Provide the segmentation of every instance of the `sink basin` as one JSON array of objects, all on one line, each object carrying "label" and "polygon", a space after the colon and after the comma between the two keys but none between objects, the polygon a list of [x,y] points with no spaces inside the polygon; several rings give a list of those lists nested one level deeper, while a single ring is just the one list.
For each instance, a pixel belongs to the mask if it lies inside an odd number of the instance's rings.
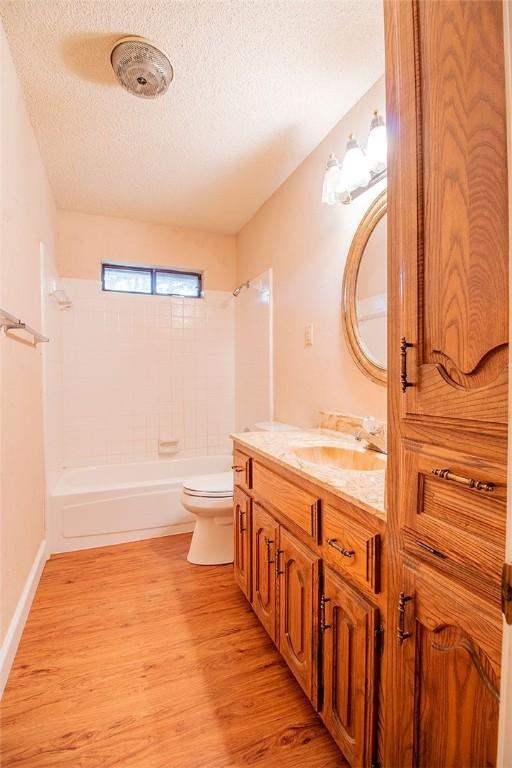
[{"label": "sink basin", "polygon": [[297,458],[316,464],[340,468],[340,469],[360,471],[369,471],[382,470],[386,468],[386,456],[373,451],[362,449],[358,449],[344,448],[336,446],[308,446],[310,447],[295,448],[294,453]]}]

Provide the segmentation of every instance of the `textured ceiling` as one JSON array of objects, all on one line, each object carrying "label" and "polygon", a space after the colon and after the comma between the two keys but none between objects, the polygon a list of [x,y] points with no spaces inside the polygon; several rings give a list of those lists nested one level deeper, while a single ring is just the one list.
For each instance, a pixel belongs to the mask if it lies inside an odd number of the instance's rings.
[{"label": "textured ceiling", "polygon": [[[110,0],[11,0],[0,4],[1,14],[58,207],[92,213],[128,217],[227,232],[236,232],[253,214],[384,71],[382,0]],[[143,35],[169,53],[175,76],[167,95],[151,101],[135,98],[118,86],[108,60],[113,42],[125,34]]]}]

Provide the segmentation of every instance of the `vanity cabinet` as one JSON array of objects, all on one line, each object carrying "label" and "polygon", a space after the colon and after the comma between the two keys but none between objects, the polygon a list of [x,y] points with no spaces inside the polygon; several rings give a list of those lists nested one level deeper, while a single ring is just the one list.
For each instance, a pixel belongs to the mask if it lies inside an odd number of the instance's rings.
[{"label": "vanity cabinet", "polygon": [[335,499],[322,488],[284,476],[259,456],[247,456],[237,445],[235,466],[251,466],[252,488],[247,492],[235,487],[235,578],[250,601],[255,612],[351,766],[371,767],[378,760],[377,715],[380,680],[379,676],[385,600],[381,583],[381,552],[385,523],[339,499]]},{"label": "vanity cabinet", "polygon": [[276,552],[277,572],[279,583],[279,647],[282,655],[314,707],[318,704],[317,668],[318,646],[317,620],[319,591],[319,557],[296,539],[286,528],[281,527],[279,548]]},{"label": "vanity cabinet", "polygon": [[252,594],[251,563],[250,558],[251,536],[251,522],[252,502],[250,497],[246,493],[235,486],[234,495],[234,573],[236,581],[247,598],[251,600]]},{"label": "vanity cabinet", "polygon": [[378,683],[378,653],[379,611],[375,605],[341,578],[332,568],[325,567],[321,600],[320,627],[322,635],[322,665],[323,697],[322,718],[336,742],[352,766],[363,766],[371,764],[375,744]]},{"label": "vanity cabinet", "polygon": [[253,607],[258,617],[272,639],[276,642],[277,616],[277,584],[277,559],[279,552],[279,525],[275,520],[257,501],[253,507],[252,561]]},{"label": "vanity cabinet", "polygon": [[507,457],[508,327],[508,200],[503,3],[477,0],[439,0],[435,2],[385,0],[388,157],[388,401],[389,427],[387,572],[388,616],[396,622],[396,641],[385,644],[387,697],[384,764],[395,767],[477,768],[496,765],[501,633],[500,597],[505,538]]}]

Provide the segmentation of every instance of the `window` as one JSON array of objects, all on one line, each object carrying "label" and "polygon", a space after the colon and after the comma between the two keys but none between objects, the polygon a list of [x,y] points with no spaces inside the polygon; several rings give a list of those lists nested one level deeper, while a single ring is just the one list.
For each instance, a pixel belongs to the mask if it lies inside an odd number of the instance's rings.
[{"label": "window", "polygon": [[200,298],[202,294],[202,277],[201,273],[179,271],[156,268],[136,267],[102,264],[102,287],[103,291],[136,293],[140,294],[172,296],[181,296],[189,298]]}]

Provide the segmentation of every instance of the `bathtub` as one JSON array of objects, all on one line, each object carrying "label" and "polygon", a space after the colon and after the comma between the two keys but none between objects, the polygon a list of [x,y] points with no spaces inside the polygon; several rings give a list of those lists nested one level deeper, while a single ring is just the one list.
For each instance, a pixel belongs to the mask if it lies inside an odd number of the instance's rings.
[{"label": "bathtub", "polygon": [[190,531],[194,525],[194,517],[183,508],[180,498],[183,479],[192,476],[227,471],[231,465],[231,456],[216,456],[85,467],[65,470],[48,498],[47,513],[49,549],[53,553],[107,545]]}]

